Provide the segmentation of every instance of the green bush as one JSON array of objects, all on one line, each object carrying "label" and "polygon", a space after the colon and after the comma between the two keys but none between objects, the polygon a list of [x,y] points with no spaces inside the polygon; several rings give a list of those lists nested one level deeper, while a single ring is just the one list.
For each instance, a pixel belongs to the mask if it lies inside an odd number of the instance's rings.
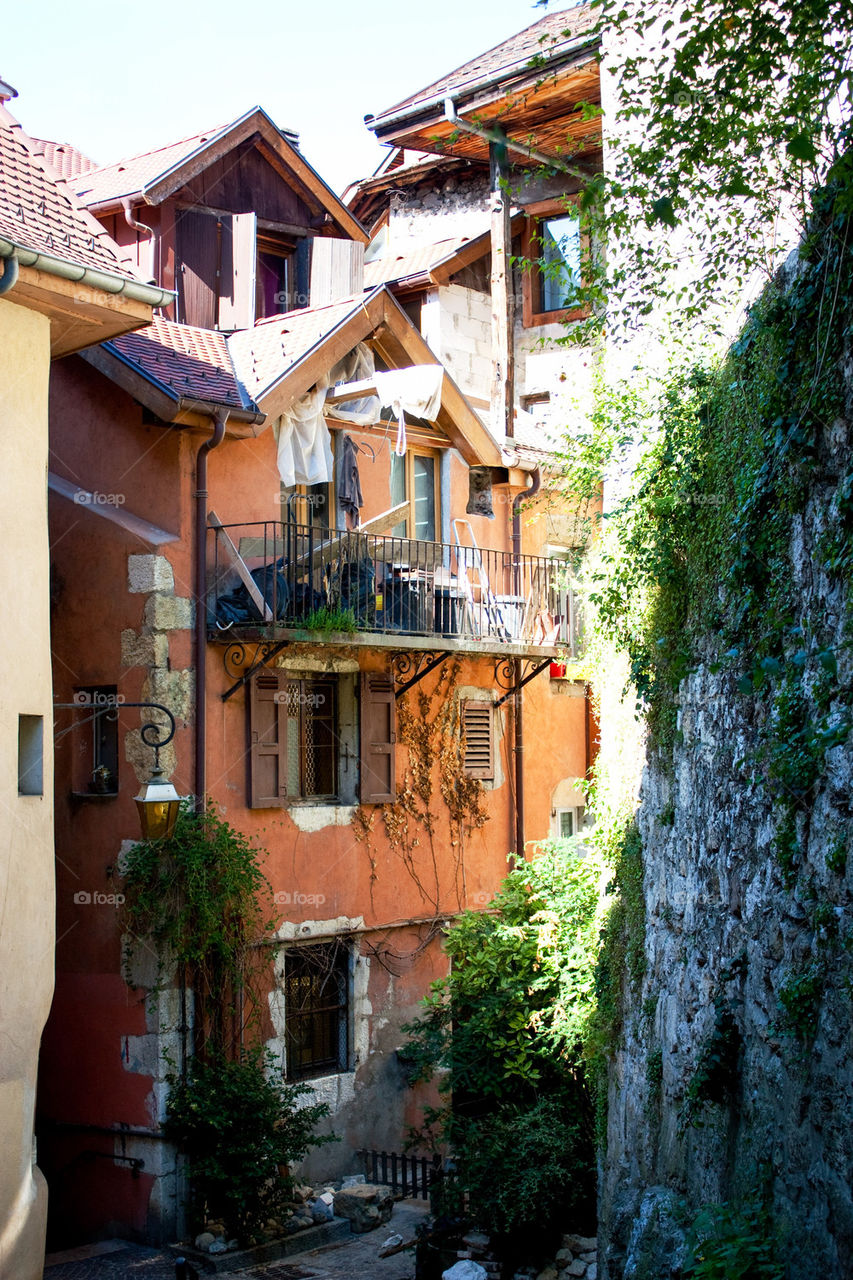
[{"label": "green bush", "polygon": [[224,1222],[227,1234],[247,1243],[262,1234],[267,1219],[280,1217],[293,1189],[288,1166],[305,1155],[310,1148],[335,1139],[314,1134],[315,1125],[330,1111],[325,1104],[297,1107],[297,1099],[307,1086],[284,1084],[275,1073],[270,1056],[259,1049],[245,1052],[237,1062],[217,1056],[207,1061],[196,1058],[190,1062],[186,1078],[172,1075],[164,1131],[189,1160],[191,1181],[191,1208],[194,1225],[201,1226],[205,1220]]},{"label": "green bush", "polygon": [[502,1104],[481,1120],[473,1120],[462,1128],[462,1138],[456,1150],[460,1182],[467,1194],[469,1206],[483,1228],[500,1236],[521,1237],[535,1231],[540,1238],[570,1223],[591,1230],[595,1219],[595,1177],[591,1159],[590,1125],[576,1094],[572,1089],[542,1096],[530,1105]]},{"label": "green bush", "polygon": [[452,966],[449,976],[434,984],[419,1022],[408,1025],[410,1057],[420,1080],[437,1076],[446,1105],[427,1119],[437,1123],[439,1140],[456,1156],[457,1171],[450,1188],[467,1199],[470,1215],[493,1233],[510,1235],[535,1228],[541,1234],[551,1213],[565,1230],[569,1213],[581,1214],[586,1227],[594,1210],[594,1164],[591,1105],[584,1079],[582,1045],[593,1006],[594,967],[598,944],[597,913],[601,865],[595,857],[580,857],[566,842],[544,844],[541,855],[512,871],[485,912],[463,912],[444,944]]},{"label": "green bush", "polygon": [[691,1232],[691,1248],[684,1275],[692,1280],[782,1280],[783,1269],[778,1259],[779,1242],[768,1211],[757,1203],[747,1203],[737,1206],[725,1203],[704,1208],[699,1214]]}]

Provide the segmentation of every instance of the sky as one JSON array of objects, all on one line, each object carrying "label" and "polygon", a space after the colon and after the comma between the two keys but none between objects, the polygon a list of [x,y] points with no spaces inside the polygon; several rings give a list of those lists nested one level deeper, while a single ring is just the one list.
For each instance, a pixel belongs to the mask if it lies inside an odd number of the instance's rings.
[{"label": "sky", "polygon": [[[385,152],[362,123],[364,115],[384,110],[542,17],[547,10],[529,0],[399,0],[379,5],[338,0],[211,0],[204,4],[175,0],[118,0],[111,5],[85,0],[45,0],[36,7],[18,3],[4,14],[0,76],[19,91],[9,108],[32,136],[71,143],[102,165],[228,122],[259,104],[279,126],[297,130],[305,157],[336,192],[373,171]],[[569,0],[552,0],[551,10],[568,7]]]}]

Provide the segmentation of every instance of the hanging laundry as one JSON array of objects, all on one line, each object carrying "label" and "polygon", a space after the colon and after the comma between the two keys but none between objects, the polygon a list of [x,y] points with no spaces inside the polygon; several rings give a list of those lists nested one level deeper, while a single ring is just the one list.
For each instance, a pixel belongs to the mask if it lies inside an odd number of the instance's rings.
[{"label": "hanging laundry", "polygon": [[358,461],[358,447],[349,435],[343,433],[342,438],[341,481],[339,495],[340,504],[344,512],[351,517],[354,525],[359,523],[359,509],[364,505],[360,481]]},{"label": "hanging laundry", "polygon": [[318,385],[301,397],[274,423],[273,430],[277,445],[277,462],[279,474],[284,485],[290,487],[299,484],[309,485],[333,482],[333,459],[330,434],[324,418],[324,407],[326,388]]},{"label": "hanging laundry", "polygon": [[278,447],[278,470],[284,485],[331,483],[333,478],[333,459],[330,433],[325,421],[326,416],[360,425],[371,425],[379,419],[380,404],[377,396],[368,396],[357,401],[331,406],[324,404],[328,387],[369,378],[373,373],[373,353],[365,343],[361,343],[340,361],[278,419],[273,428]]},{"label": "hanging laundry", "polygon": [[441,405],[441,395],[444,370],[441,365],[424,364],[375,374],[375,382],[377,393],[383,407],[390,407],[397,417],[398,429],[395,452],[400,457],[404,456],[407,448],[405,419],[405,413],[432,422],[436,421]]}]

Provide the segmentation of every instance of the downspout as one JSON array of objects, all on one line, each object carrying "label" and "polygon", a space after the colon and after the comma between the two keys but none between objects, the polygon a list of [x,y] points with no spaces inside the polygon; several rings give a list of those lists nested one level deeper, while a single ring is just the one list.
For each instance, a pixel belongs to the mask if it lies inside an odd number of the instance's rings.
[{"label": "downspout", "polygon": [[0,296],[6,294],[13,288],[17,281],[19,273],[19,267],[17,258],[13,250],[11,255],[3,259],[4,263],[4,272],[2,278],[0,278]]},{"label": "downspout", "polygon": [[156,240],[154,229],[149,225],[139,221],[134,217],[130,197],[124,197],[121,202],[126,223],[131,229],[144,232],[149,238],[149,278],[155,281],[155,248]]},{"label": "downspout", "polygon": [[[514,739],[515,812],[515,850],[517,859],[524,859],[524,789],[523,756],[524,747],[523,732],[523,690],[517,686],[513,701]],[[512,551],[513,561],[520,575],[521,540],[521,523],[520,508],[522,503],[536,495],[541,487],[541,472],[538,466],[530,474],[530,482],[527,489],[516,495],[512,505]],[[514,663],[514,683],[518,686],[521,680],[521,659],[515,658]]]},{"label": "downspout", "polygon": [[206,648],[207,572],[206,549],[208,478],[208,454],[222,443],[229,411],[223,408],[217,410],[213,419],[214,427],[211,435],[197,450],[195,471],[196,485],[193,495],[195,502],[195,595],[196,599],[195,618],[195,807],[197,813],[204,813],[206,790]]}]

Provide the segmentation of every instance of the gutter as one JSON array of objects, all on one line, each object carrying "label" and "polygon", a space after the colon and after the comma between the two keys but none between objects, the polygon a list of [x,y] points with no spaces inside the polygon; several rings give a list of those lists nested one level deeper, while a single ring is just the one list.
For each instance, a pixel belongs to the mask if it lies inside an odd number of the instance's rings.
[{"label": "gutter", "polygon": [[[524,782],[523,759],[524,745],[523,722],[523,694],[521,686],[522,659],[514,658],[514,682],[517,687],[513,698],[514,740],[515,811],[515,847],[516,859],[524,860]],[[529,486],[516,496],[512,505],[512,552],[515,563],[519,563],[521,551],[521,532],[520,509],[522,503],[537,494],[541,487],[541,473],[538,467],[531,473]]]},{"label": "gutter", "polygon": [[[498,85],[514,72],[526,70],[540,72],[550,71],[567,56],[581,52],[587,47],[600,45],[600,36],[584,33],[577,44],[570,42],[548,59],[547,67],[531,67],[532,55],[508,64],[492,75],[458,87],[457,92],[469,95]],[[383,114],[365,122],[374,133],[388,126],[405,122],[443,103],[446,96],[445,91],[408,106],[393,114]]]},{"label": "gutter", "polygon": [[206,618],[207,602],[207,568],[206,553],[208,478],[208,454],[222,443],[229,414],[227,410],[219,408],[213,417],[213,430],[211,436],[201,444],[196,455],[194,500],[195,506],[195,663],[195,810],[197,814],[204,814],[206,801],[206,678],[207,632]]},{"label": "gutter", "polygon": [[266,415],[258,410],[253,401],[249,401],[252,407],[245,408],[227,404],[175,395],[174,389],[122,354],[111,342],[107,341],[99,345],[112,358],[149,383],[175,405],[175,415],[183,411],[200,413],[209,416],[213,416],[226,409],[230,418],[253,425],[262,425],[266,420]]},{"label": "gutter", "polygon": [[109,295],[120,295],[155,308],[167,306],[173,302],[176,295],[171,291],[145,284],[118,274],[87,267],[35,250],[0,237],[0,258],[7,260],[13,258],[22,266],[34,268],[52,276],[83,284]]}]

